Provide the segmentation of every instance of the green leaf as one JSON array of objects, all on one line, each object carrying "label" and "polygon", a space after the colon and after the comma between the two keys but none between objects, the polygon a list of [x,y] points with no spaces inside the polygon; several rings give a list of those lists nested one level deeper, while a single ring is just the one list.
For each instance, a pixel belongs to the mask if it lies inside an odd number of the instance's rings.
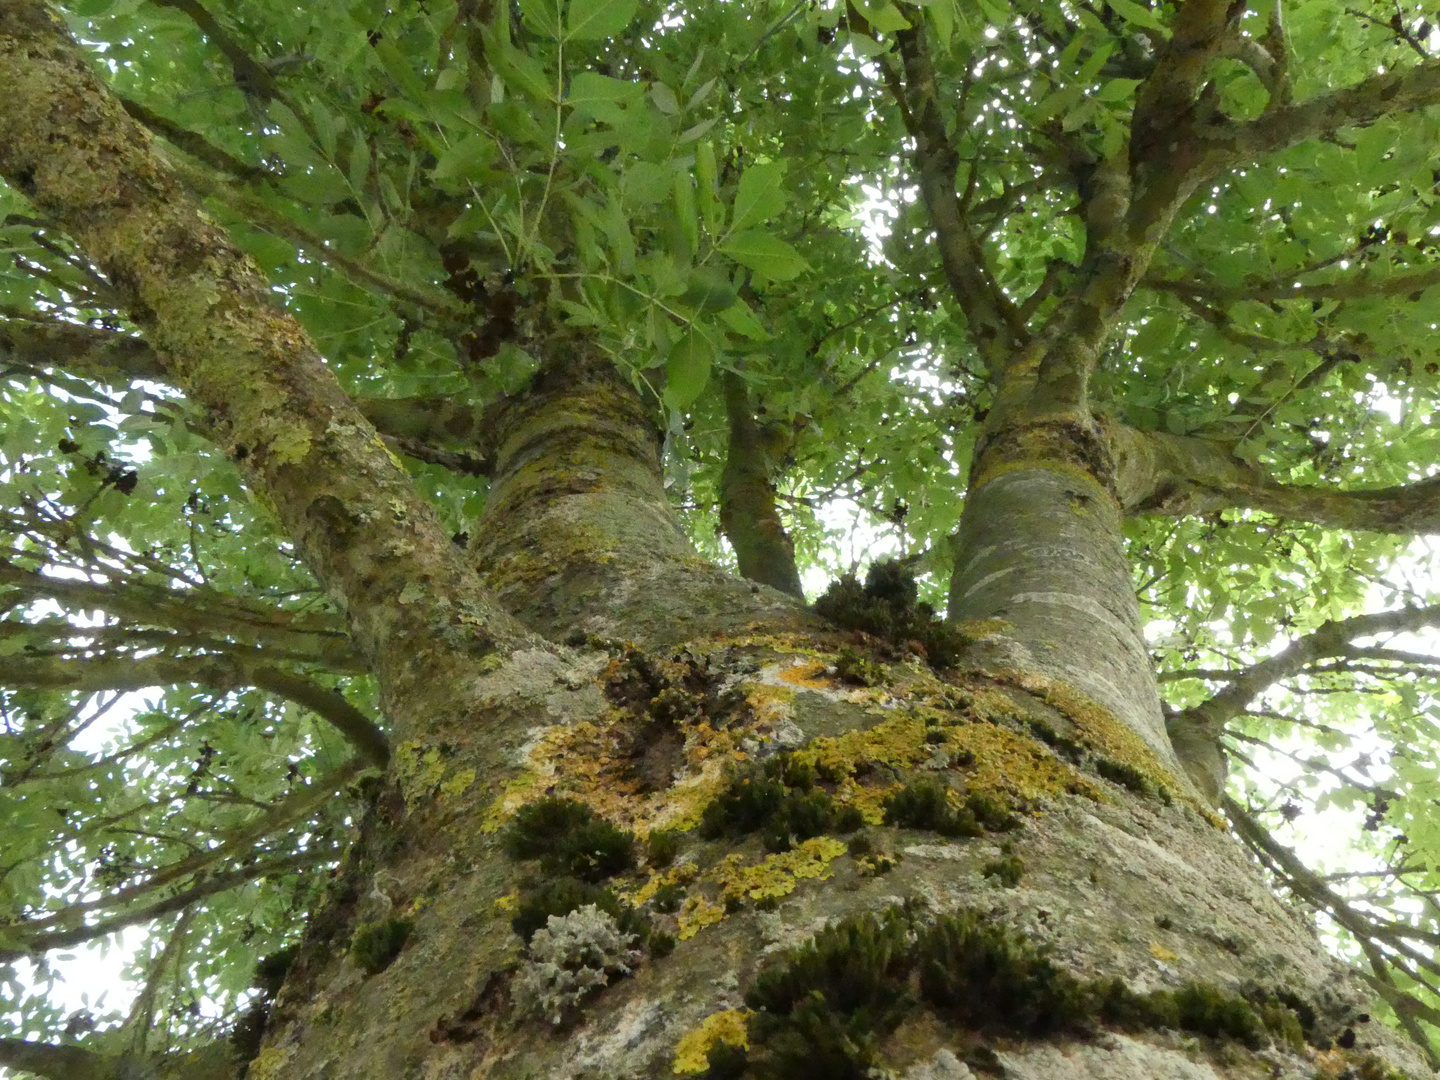
[{"label": "green leaf", "polygon": [[565,40],[596,41],[618,34],[628,26],[634,17],[639,0],[572,0],[567,14]]},{"label": "green leaf", "polygon": [[713,235],[718,235],[723,225],[723,209],[715,195],[716,160],[713,146],[709,140],[703,140],[697,145],[695,166],[698,204],[701,215],[707,229]]},{"label": "green leaf", "polygon": [[684,235],[689,254],[693,256],[699,249],[699,221],[696,206],[694,187],[688,170],[676,170],[673,174],[673,188],[675,211],[678,223]]},{"label": "green leaf", "polygon": [[665,404],[674,409],[682,409],[694,402],[704,390],[709,378],[714,359],[714,349],[710,342],[692,326],[680,338],[671,349],[666,361],[666,384],[663,396]]},{"label": "green leaf", "polygon": [[783,184],[786,169],[784,162],[768,162],[749,166],[741,176],[733,206],[731,230],[740,230],[761,222],[780,213],[785,203]]},{"label": "green leaf", "polygon": [[437,162],[432,174],[438,179],[473,179],[497,159],[498,149],[493,139],[479,132],[470,134],[446,151]]},{"label": "green leaf", "polygon": [[638,101],[644,94],[644,84],[617,79],[596,72],[586,71],[574,75],[564,102],[581,114],[591,116],[609,123],[618,123],[625,119],[624,107]]},{"label": "green leaf", "polygon": [[701,266],[692,270],[687,287],[682,298],[683,302],[699,314],[711,314],[725,311],[737,301],[738,293],[726,274],[712,266]]},{"label": "green leaf", "polygon": [[1125,101],[1131,98],[1140,80],[1127,78],[1116,78],[1105,83],[1095,95],[1095,99],[1102,102],[1111,103]]},{"label": "green leaf", "polygon": [[518,0],[523,23],[531,30],[541,36],[558,41],[561,35],[560,24],[560,0]]},{"label": "green leaf", "polygon": [[771,335],[743,299],[737,298],[735,303],[719,313],[720,320],[733,332],[757,341],[765,341],[770,339]]},{"label": "green leaf", "polygon": [[554,101],[556,85],[554,77],[539,60],[507,43],[499,44],[493,52],[487,48],[487,55],[506,84],[525,93],[538,101]]},{"label": "green leaf", "polygon": [[863,4],[863,14],[873,30],[884,33],[890,33],[911,28],[911,24],[893,3]]},{"label": "green leaf", "polygon": [[656,107],[661,113],[670,116],[678,115],[680,108],[678,100],[674,92],[665,83],[656,81],[651,87],[650,96]]},{"label": "green leaf", "polygon": [[793,247],[761,230],[748,230],[731,237],[720,249],[723,253],[767,278],[778,281],[790,280],[810,267]]},{"label": "green leaf", "polygon": [[1126,21],[1131,23],[1168,34],[1169,30],[1162,20],[1152,11],[1134,0],[1105,0],[1106,4]]}]

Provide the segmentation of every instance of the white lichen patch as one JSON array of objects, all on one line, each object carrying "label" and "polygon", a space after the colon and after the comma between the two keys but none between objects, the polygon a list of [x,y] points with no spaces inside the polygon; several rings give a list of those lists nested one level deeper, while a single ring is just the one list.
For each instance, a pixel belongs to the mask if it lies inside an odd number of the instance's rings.
[{"label": "white lichen patch", "polygon": [[563,916],[550,916],[547,927],[536,932],[529,945],[527,957],[511,986],[515,1004],[522,1012],[542,1016],[558,1027],[567,1012],[614,980],[634,972],[643,956],[635,947],[635,935],[621,931],[614,918],[591,903]]}]

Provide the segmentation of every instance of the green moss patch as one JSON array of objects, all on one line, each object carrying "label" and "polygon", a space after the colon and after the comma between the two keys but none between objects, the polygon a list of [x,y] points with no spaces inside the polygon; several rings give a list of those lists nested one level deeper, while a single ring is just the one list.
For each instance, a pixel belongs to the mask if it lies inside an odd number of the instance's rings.
[{"label": "green moss patch", "polygon": [[[917,648],[933,668],[954,667],[966,638],[942,621],[931,605],[918,601],[918,591],[912,571],[901,562],[880,559],[870,567],[863,585],[852,575],[845,575],[831,584],[815,603],[814,611],[841,628],[864,632],[898,650],[913,651]],[[847,663],[841,678],[861,680],[864,686],[879,681],[878,673],[857,658]]]},{"label": "green moss patch", "polygon": [[397,957],[408,939],[413,929],[412,920],[391,918],[382,921],[363,924],[357,930],[351,942],[349,954],[352,960],[368,975],[375,975],[385,970]]},{"label": "green moss patch", "polygon": [[739,838],[759,833],[768,851],[787,852],[796,844],[831,832],[852,833],[865,823],[858,808],[837,804],[830,795],[816,786],[816,770],[806,761],[784,753],[769,760],[761,769],[737,776],[704,810],[698,832],[706,839]]},{"label": "green moss patch", "polygon": [[884,801],[884,823],[898,827],[933,831],[948,837],[979,837],[987,830],[1004,831],[1018,827],[1019,821],[999,800],[981,793],[970,793],[959,806],[950,801],[947,788],[932,776],[920,776]]},{"label": "green moss patch", "polygon": [[503,840],[506,853],[516,859],[538,858],[546,876],[571,877],[590,882],[597,882],[633,868],[637,861],[634,835],[599,818],[584,804],[571,799],[545,798],[521,808],[506,830]]},{"label": "green moss patch", "polygon": [[851,917],[818,933],[810,942],[764,965],[747,995],[749,1048],[741,1053],[732,1045],[717,1047],[709,1062],[708,1080],[764,1077],[768,1080],[798,1080],[815,1076],[862,1080],[877,1063],[878,1047],[907,1017],[928,1008],[946,1025],[985,1034],[1028,1039],[1070,1032],[1084,1037],[1103,1024],[1130,1030],[1166,1028],[1235,1041],[1259,1049],[1269,1034],[1289,1044],[1304,1027],[1303,1011],[1277,994],[1236,995],[1198,984],[1140,995],[1117,979],[1081,980],[1056,966],[1045,948],[971,910],[934,918],[898,906],[880,914]]}]

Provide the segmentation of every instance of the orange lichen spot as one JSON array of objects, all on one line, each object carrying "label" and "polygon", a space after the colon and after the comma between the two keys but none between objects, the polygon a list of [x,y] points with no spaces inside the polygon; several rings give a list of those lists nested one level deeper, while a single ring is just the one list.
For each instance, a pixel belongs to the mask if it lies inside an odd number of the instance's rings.
[{"label": "orange lichen spot", "polygon": [[793,892],[800,879],[827,879],[833,872],[831,864],[848,850],[846,844],[831,837],[819,836],[805,841],[790,851],[771,855],[755,866],[743,866],[739,855],[728,855],[716,869],[716,877],[726,898],[775,899]]},{"label": "orange lichen spot", "polygon": [[782,669],[776,673],[776,678],[786,683],[807,689],[820,690],[827,690],[831,688],[831,683],[827,673],[827,665],[817,661],[809,661],[796,664]]},{"label": "orange lichen spot", "polygon": [[745,1049],[749,1048],[747,1025],[749,1011],[732,1009],[711,1014],[704,1019],[699,1027],[686,1033],[678,1042],[672,1070],[676,1075],[699,1074],[708,1070],[710,1052],[719,1042]]},{"label": "orange lichen spot", "polygon": [[713,903],[702,897],[689,897],[679,911],[677,937],[681,940],[687,940],[694,937],[704,927],[717,923],[725,917],[725,907]]}]

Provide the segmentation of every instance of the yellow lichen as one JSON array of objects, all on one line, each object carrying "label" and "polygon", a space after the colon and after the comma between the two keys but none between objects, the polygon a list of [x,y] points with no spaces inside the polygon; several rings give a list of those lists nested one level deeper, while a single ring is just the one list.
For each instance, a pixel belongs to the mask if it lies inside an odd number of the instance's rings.
[{"label": "yellow lichen", "polygon": [[725,910],[722,906],[717,905],[702,897],[692,897],[687,899],[677,918],[678,925],[677,936],[680,940],[687,940],[694,937],[704,927],[717,923],[724,918]]},{"label": "yellow lichen", "polygon": [[[1036,696],[1062,713],[1073,723],[1082,744],[1114,760],[1137,769],[1154,783],[1165,786],[1170,792],[1182,795],[1189,790],[1160,761],[1154,751],[1144,739],[1110,711],[1067,684],[1030,673],[1007,670],[1001,674],[1005,680]],[[1215,817],[1209,808],[1195,801],[1195,806],[1211,818]]]},{"label": "yellow lichen", "polygon": [[728,898],[775,899],[793,892],[800,879],[826,879],[832,874],[832,862],[848,850],[845,844],[831,837],[821,836],[806,840],[790,851],[771,855],[758,864],[750,866],[740,866],[741,857],[733,854],[725,858],[717,869],[716,878],[721,885],[723,895]]},{"label": "yellow lichen", "polygon": [[954,726],[947,731],[947,746],[973,755],[974,763],[966,770],[966,784],[970,791],[995,795],[1012,802],[1030,803],[1067,794],[1078,794],[1098,801],[1102,799],[1101,788],[1033,739],[990,723],[974,723]]},{"label": "yellow lichen", "polygon": [[1149,947],[1150,954],[1157,960],[1164,962],[1172,962],[1178,959],[1176,954],[1172,951],[1159,943],[1152,943]]},{"label": "yellow lichen", "polygon": [[819,662],[803,662],[781,669],[775,677],[786,683],[808,689],[821,690],[830,690],[830,681],[827,675],[827,665]]},{"label": "yellow lichen", "polygon": [[476,779],[476,771],[472,768],[466,768],[457,772],[454,776],[440,784],[439,792],[444,798],[455,798],[467,790]]},{"label": "yellow lichen", "polygon": [[519,898],[517,893],[507,893],[496,898],[493,905],[498,912],[508,915],[513,913],[518,907]]},{"label": "yellow lichen", "polygon": [[949,625],[967,641],[977,642],[1000,636],[1011,630],[1013,624],[1001,618],[963,620]]},{"label": "yellow lichen", "polygon": [[795,691],[787,687],[753,683],[746,685],[744,689],[747,703],[761,724],[775,724],[791,718],[792,712],[791,706],[795,697]]},{"label": "yellow lichen", "polygon": [[732,1009],[714,1013],[704,1019],[699,1027],[685,1034],[677,1045],[672,1071],[677,1075],[696,1074],[707,1071],[709,1053],[719,1042],[745,1049],[749,1048],[747,1025],[748,1011]]},{"label": "yellow lichen", "polygon": [[289,1063],[295,1052],[293,1047],[284,1048],[272,1045],[263,1049],[258,1056],[249,1063],[246,1075],[249,1080],[268,1080],[280,1074],[281,1070]]},{"label": "yellow lichen", "polygon": [[685,862],[658,873],[654,873],[645,884],[633,892],[621,892],[621,898],[628,904],[637,908],[650,900],[661,887],[683,884],[694,879],[698,874],[698,867],[692,862]]},{"label": "yellow lichen", "polygon": [[[395,751],[395,774],[407,801],[429,795],[443,780],[446,768],[442,752],[436,747],[425,748],[419,741],[408,741],[400,744]],[[475,775],[471,769],[471,780]]]}]

